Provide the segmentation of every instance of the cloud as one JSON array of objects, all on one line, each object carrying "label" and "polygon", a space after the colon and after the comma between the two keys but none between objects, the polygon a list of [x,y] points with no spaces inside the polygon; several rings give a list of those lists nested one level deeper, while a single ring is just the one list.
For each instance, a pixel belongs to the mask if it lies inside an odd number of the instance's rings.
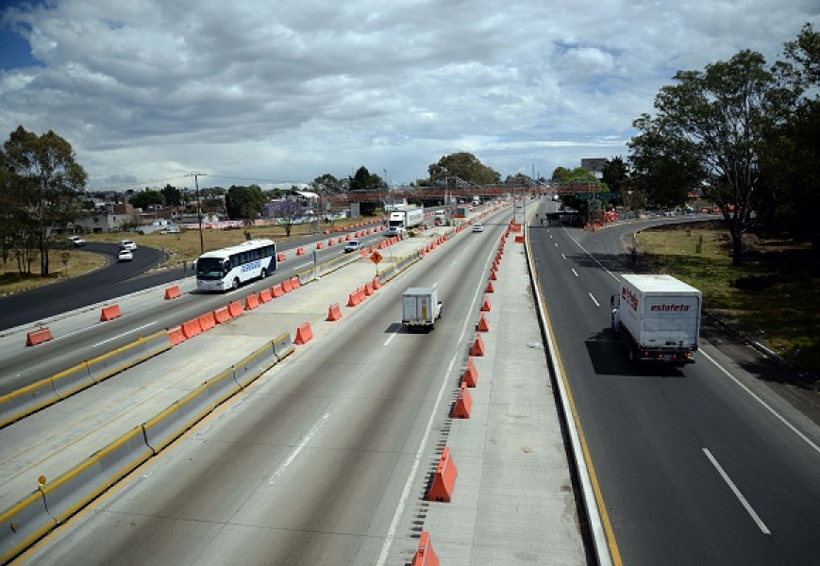
[{"label": "cloud", "polygon": [[469,151],[504,175],[536,169],[548,176],[556,166],[577,167],[581,158],[625,155],[633,118],[651,110],[655,94],[680,69],[697,69],[747,48],[761,51],[772,62],[807,21],[817,22],[817,10],[802,0],[693,1],[685,5],[654,1],[582,1],[564,5],[528,0],[466,2],[421,0],[273,3],[265,1],[147,0],[114,3],[103,0],[65,0],[53,5],[20,3],[3,11],[4,31],[24,36],[38,64],[0,70],[0,129],[10,132],[19,125],[38,132],[53,130],[71,142],[95,187],[179,177],[181,186],[192,184],[184,173],[194,171],[279,182],[307,182],[326,172],[345,177],[362,165],[398,184],[427,176],[427,165],[454,151]]}]

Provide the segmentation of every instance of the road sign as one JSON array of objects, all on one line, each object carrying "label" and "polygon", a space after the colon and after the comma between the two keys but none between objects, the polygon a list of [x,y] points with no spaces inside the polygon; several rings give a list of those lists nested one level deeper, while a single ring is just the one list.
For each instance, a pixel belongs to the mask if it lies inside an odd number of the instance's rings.
[{"label": "road sign", "polygon": [[380,263],[382,261],[383,257],[378,251],[375,251],[371,254],[370,259],[371,261],[376,264]]}]

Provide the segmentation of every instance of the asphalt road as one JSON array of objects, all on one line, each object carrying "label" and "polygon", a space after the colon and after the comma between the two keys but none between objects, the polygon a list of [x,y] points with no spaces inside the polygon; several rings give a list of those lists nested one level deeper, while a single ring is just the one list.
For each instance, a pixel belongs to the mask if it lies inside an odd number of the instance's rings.
[{"label": "asphalt road", "polygon": [[[626,348],[610,328],[609,297],[617,290],[618,272],[632,268],[626,252],[634,226],[607,229],[594,233],[554,226],[532,228],[531,235],[537,267],[564,370],[567,375],[623,563],[633,565],[820,564],[820,454],[817,427],[775,397],[748,374],[707,345],[696,356],[696,363],[683,369],[654,366],[636,366],[628,361]],[[785,422],[759,401],[776,406]]]}]

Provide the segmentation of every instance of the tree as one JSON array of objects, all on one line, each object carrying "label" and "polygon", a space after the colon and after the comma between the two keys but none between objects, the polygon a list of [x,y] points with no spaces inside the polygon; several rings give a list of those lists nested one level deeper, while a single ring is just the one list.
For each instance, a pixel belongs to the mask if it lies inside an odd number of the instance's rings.
[{"label": "tree", "polygon": [[382,178],[375,174],[371,174],[363,165],[356,172],[353,177],[350,177],[349,184],[349,188],[351,192],[374,192],[382,190],[386,191],[388,187]]},{"label": "tree", "polygon": [[77,217],[81,208],[87,175],[83,168],[75,161],[75,154],[70,144],[52,131],[39,136],[19,126],[4,144],[4,156],[2,160],[7,177],[6,182],[12,184],[15,201],[13,205],[18,215],[20,231],[39,252],[41,277],[49,276],[49,245],[56,241],[57,230],[64,228]]},{"label": "tree", "polygon": [[181,190],[168,184],[161,190],[165,205],[170,206],[176,207],[182,205],[182,194]]},{"label": "tree", "polygon": [[[704,195],[720,207],[730,233],[733,263],[741,263],[742,235],[752,226],[762,200],[761,153],[764,148],[765,132],[786,117],[794,99],[793,91],[778,86],[773,73],[765,68],[765,59],[758,53],[746,50],[740,52],[726,62],[721,61],[708,65],[704,71],[679,71],[674,78],[678,84],[663,87],[655,99],[656,117],[643,116],[635,122],[635,127],[645,131],[630,142],[633,166],[648,177],[658,179],[658,170],[651,161],[653,147],[661,155],[659,166],[671,168],[672,172],[692,182],[685,190],[699,185]],[[676,170],[671,162],[676,158],[683,159]]]},{"label": "tree", "polygon": [[330,173],[326,173],[316,178],[315,178],[311,184],[313,191],[322,196],[327,196],[343,194],[346,190],[347,183],[338,179]]},{"label": "tree", "polygon": [[279,224],[285,227],[286,236],[290,236],[292,227],[294,225],[297,218],[305,216],[307,209],[303,204],[297,201],[288,199],[271,203],[270,208],[271,216],[279,220]]},{"label": "tree", "polygon": [[146,210],[153,205],[164,205],[165,200],[162,192],[155,190],[146,188],[143,191],[137,192],[129,199],[129,202],[132,206]]},{"label": "tree", "polygon": [[611,192],[616,193],[621,193],[628,183],[629,175],[629,168],[625,161],[622,157],[618,156],[611,159],[607,159],[604,165],[602,173],[602,181],[607,185]]},{"label": "tree", "polygon": [[430,183],[434,185],[439,181],[443,182],[449,177],[457,177],[469,183],[477,185],[498,184],[501,178],[499,173],[491,168],[484,165],[472,153],[461,152],[442,157],[437,163],[429,165]]},{"label": "tree", "polygon": [[263,211],[266,200],[261,188],[257,185],[249,186],[231,186],[227,191],[225,203],[228,215],[232,219],[252,219],[259,216]]}]

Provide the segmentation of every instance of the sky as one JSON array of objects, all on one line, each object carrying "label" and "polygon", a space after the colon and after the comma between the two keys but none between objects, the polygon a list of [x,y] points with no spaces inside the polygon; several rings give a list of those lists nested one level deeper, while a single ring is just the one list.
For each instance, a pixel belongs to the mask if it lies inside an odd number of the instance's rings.
[{"label": "sky", "polygon": [[654,98],[679,70],[701,70],[746,48],[762,53],[770,64],[782,56],[784,42],[794,40],[806,22],[820,29],[820,0],[577,0],[573,2],[542,0],[231,0],[25,0],[0,0],[0,137],[4,142],[19,125],[39,134],[52,130],[69,142],[89,176],[88,190],[119,190],[166,186],[193,187],[192,173],[198,173],[200,187],[258,184],[264,187],[308,183],[326,172],[343,179],[362,166],[396,186],[428,177],[428,166],[455,152],[469,152],[505,177],[519,173],[549,178],[556,167],[578,168],[582,158],[627,157],[633,119],[653,111]]}]

